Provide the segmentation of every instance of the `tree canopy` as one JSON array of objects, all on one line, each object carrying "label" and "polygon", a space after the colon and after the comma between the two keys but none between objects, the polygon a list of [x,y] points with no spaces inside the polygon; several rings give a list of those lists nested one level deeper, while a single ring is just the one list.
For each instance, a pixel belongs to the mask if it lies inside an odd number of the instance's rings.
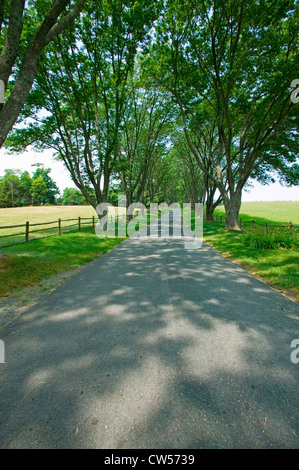
[{"label": "tree canopy", "polygon": [[[251,177],[268,184],[274,177],[286,185],[299,184],[298,157],[298,105],[294,95],[295,71],[299,69],[298,38],[299,10],[297,0],[202,0],[166,0],[151,3],[145,0],[86,0],[81,15],[68,22],[68,29],[62,31],[59,25],[79,3],[66,5],[52,28],[62,34],[48,32],[51,40],[45,40],[47,48],[39,49],[39,66],[34,69],[35,82],[19,118],[19,125],[10,133],[5,145],[12,151],[20,151],[31,145],[40,150],[47,148],[53,149],[59,159],[63,161],[75,184],[92,206],[109,199],[109,188],[114,184],[120,184],[129,202],[167,199],[172,202],[206,202],[208,215],[212,219],[214,207],[222,200],[225,207],[227,228],[237,228],[242,191]],[[50,9],[50,2],[35,3],[41,8],[24,19],[36,29]],[[24,49],[17,57],[20,71],[28,48],[33,40],[25,28],[22,34]]]},{"label": "tree canopy", "polygon": [[71,24],[79,14],[86,0],[78,0],[74,2],[70,0],[37,0],[26,3],[25,0],[0,0],[0,82],[7,94],[7,99],[0,103],[0,149],[9,133],[15,123],[25,103],[34,81],[39,65],[40,56],[47,45]]}]

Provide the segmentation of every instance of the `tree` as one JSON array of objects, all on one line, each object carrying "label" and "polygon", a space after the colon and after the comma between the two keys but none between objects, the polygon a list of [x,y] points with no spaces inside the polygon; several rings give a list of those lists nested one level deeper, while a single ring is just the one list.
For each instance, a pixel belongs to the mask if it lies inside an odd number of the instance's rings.
[{"label": "tree", "polygon": [[[234,2],[227,0],[208,0],[204,2],[168,0],[165,14],[157,28],[153,71],[159,83],[172,93],[180,108],[185,135],[189,146],[200,168],[217,187],[225,205],[227,228],[238,228],[238,220],[242,191],[253,171],[262,163],[267,152],[272,153],[274,142],[282,135],[287,119],[298,111],[290,98],[290,84],[293,78],[294,70],[298,69],[298,38],[297,34],[298,12],[297,2],[280,0],[274,3],[266,0],[238,0]],[[191,125],[195,128],[200,139],[206,142],[206,122],[202,118],[205,108],[209,108],[209,114],[213,114],[217,124],[216,133],[216,152],[208,152],[207,157],[210,163],[210,170],[204,165],[203,156],[194,144]]]},{"label": "tree", "polygon": [[[159,1],[151,4],[145,0],[108,0],[89,3],[79,23],[51,44],[51,50],[43,56],[36,86],[32,91],[28,104],[23,113],[23,118],[30,117],[35,121],[25,129],[17,129],[7,144],[16,150],[21,150],[28,145],[33,144],[39,149],[48,148],[54,149],[59,157],[65,164],[74,182],[89,203],[94,207],[108,199],[109,183],[119,156],[119,141],[120,131],[123,124],[128,95],[128,80],[133,71],[137,51],[149,35],[153,22],[159,13]],[[44,118],[40,116],[40,110],[44,110]]]},{"label": "tree", "polygon": [[[210,158],[207,157],[213,150],[211,139],[213,140],[213,133],[210,134],[210,140],[207,136],[206,140],[200,139],[196,144],[195,140],[193,144],[197,147],[197,151],[201,156],[202,160],[202,164],[205,168],[207,172],[203,172],[198,165],[196,160],[187,142],[183,131],[180,129],[174,136],[173,145],[176,158],[180,162],[179,165],[185,189],[186,194],[194,209],[196,203],[205,203],[206,209],[206,220],[213,221],[213,214],[215,209],[221,202],[221,196],[214,200],[217,187],[215,183],[209,179],[208,175],[211,170]],[[206,130],[209,129],[209,124],[206,120]],[[205,145],[206,141],[209,145]]]},{"label": "tree", "polygon": [[[47,189],[47,190],[43,195],[40,200],[43,204],[55,204],[55,196],[59,194],[59,192],[58,188],[56,184],[50,176],[51,168],[47,168],[45,169],[42,164],[36,164],[31,166],[37,166],[37,168],[32,177],[32,183],[37,179],[41,178],[44,182]],[[37,200],[34,196],[33,197]]]},{"label": "tree", "polygon": [[20,182],[22,190],[22,196],[21,205],[23,206],[27,206],[32,204],[32,196],[31,191],[32,179],[30,175],[27,171],[26,171],[21,174],[20,178]]},{"label": "tree", "polygon": [[0,180],[0,207],[16,207],[27,206],[35,203],[40,204],[55,204],[55,197],[59,192],[55,182],[53,180],[49,175],[51,169],[49,168],[45,169],[40,163],[34,166],[38,167],[31,178],[30,174],[26,171],[22,173],[20,170],[5,170],[5,175]]},{"label": "tree", "polygon": [[277,180],[279,180],[280,184],[290,186],[295,185],[299,185],[299,168],[298,159],[299,155],[298,146],[299,118],[299,112],[290,114],[283,124],[280,132],[276,137],[264,151],[261,159],[255,167],[251,176],[252,178],[256,179],[263,184],[268,184]]},{"label": "tree", "polygon": [[144,204],[148,206],[151,202],[160,204],[165,202],[169,205],[175,203],[183,204],[185,202],[189,202],[188,197],[186,200],[186,194],[181,173],[181,169],[178,160],[175,158],[171,148],[169,148],[166,154],[164,151],[158,158],[154,159],[153,163],[150,169],[149,176],[144,195]]},{"label": "tree", "polygon": [[34,204],[41,205],[46,203],[47,199],[48,189],[46,183],[43,178],[41,176],[37,177],[36,177],[32,180],[31,191],[33,202]]},{"label": "tree", "polygon": [[65,188],[63,192],[62,199],[62,204],[65,205],[85,205],[87,204],[86,200],[80,191],[74,188]]},{"label": "tree", "polygon": [[5,174],[0,180],[0,207],[17,207],[22,205],[21,203],[23,194],[19,176],[20,172],[15,170],[5,170]]},{"label": "tree", "polygon": [[55,0],[51,3],[47,1],[37,0],[25,6],[25,0],[0,0],[0,81],[9,95],[5,103],[0,103],[0,149],[8,134],[17,120],[25,103],[34,81],[39,65],[39,60],[42,52],[48,44],[70,25],[79,14],[86,0],[78,0],[75,4],[69,0]]},{"label": "tree", "polygon": [[151,170],[157,159],[162,158],[167,152],[168,135],[170,131],[170,127],[174,117],[174,113],[171,104],[164,93],[164,95],[157,89],[147,90],[145,81],[138,82],[138,77],[134,77],[131,83],[131,89],[126,109],[126,113],[122,130],[122,137],[119,144],[119,173],[122,185],[123,192],[126,196],[127,208],[134,202],[144,202],[144,194],[149,181]]}]

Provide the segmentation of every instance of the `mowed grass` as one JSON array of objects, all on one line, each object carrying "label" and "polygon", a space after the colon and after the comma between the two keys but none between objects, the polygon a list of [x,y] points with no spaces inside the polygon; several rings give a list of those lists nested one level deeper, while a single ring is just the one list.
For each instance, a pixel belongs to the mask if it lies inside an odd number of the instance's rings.
[{"label": "mowed grass", "polygon": [[[81,266],[106,253],[120,243],[124,239],[99,239],[94,232],[91,227],[84,227],[81,232],[76,231],[47,238],[0,249],[6,256],[0,258],[0,298],[4,300],[17,292],[40,283],[44,280],[77,267]],[[57,221],[59,219],[66,219],[91,218],[95,216],[97,221],[97,214],[91,206],[45,206],[43,207],[32,207],[0,209],[0,226],[24,224],[28,221],[33,224]],[[0,230],[0,235],[20,232],[20,229]],[[16,237],[10,240],[15,241]]]},{"label": "mowed grass", "polygon": [[[90,226],[83,226],[80,232],[75,226],[73,232],[42,239],[7,247],[0,248],[5,256],[0,258],[0,299],[4,300],[12,295],[52,277],[83,265],[108,252],[122,242],[125,238],[99,238]],[[19,225],[28,221],[32,224],[37,223],[51,222],[59,219],[78,219],[78,217],[86,218],[95,216],[98,222],[97,214],[91,206],[50,206],[48,207],[36,207],[5,209],[0,209],[0,226]],[[119,223],[126,224],[122,217],[125,209],[120,207],[118,211],[109,211],[113,218],[118,213],[121,217]],[[147,221],[145,216],[145,226]]]},{"label": "mowed grass", "polygon": [[[213,221],[213,223],[204,223],[204,240],[226,257],[236,262],[249,272],[272,286],[295,301],[299,302],[299,251],[284,248],[270,249],[262,249],[246,246],[244,243],[244,235],[242,232],[225,230],[224,225]],[[240,216],[243,220],[254,220],[259,223],[280,224],[290,223],[299,224],[299,202],[262,202],[260,203],[243,203],[241,207]],[[214,213],[219,215],[224,214],[224,208],[221,207]]]},{"label": "mowed grass", "polygon": [[[58,219],[61,219],[61,224],[62,232],[64,233],[70,230],[76,230],[78,227],[78,217],[82,219],[81,223],[82,227],[92,226],[92,217],[98,218],[96,211],[90,206],[45,206],[41,207],[31,207],[0,209],[0,248],[9,244],[23,242],[25,239],[25,225],[27,221],[30,223],[30,240],[49,235],[54,235],[58,233]],[[109,214],[113,215],[122,215],[125,209],[120,207],[114,214],[114,210],[109,210]],[[48,223],[48,225],[36,225],[42,223]],[[20,227],[10,228],[15,225]]]},{"label": "mowed grass", "polygon": [[59,218],[64,219],[83,217],[93,217],[96,213],[92,206],[40,206],[36,207],[30,206],[31,207],[11,208],[0,208],[0,226],[8,226],[25,224],[28,220],[31,223],[39,223],[57,221]]},{"label": "mowed grass", "polygon": [[41,282],[57,274],[65,272],[83,265],[106,253],[123,241],[123,239],[114,238],[116,239],[109,238],[99,239],[91,229],[85,229],[80,232],[68,233],[61,236],[56,236],[41,240],[37,240],[27,243],[2,249],[5,257],[0,258],[0,298],[3,300],[7,299],[10,295]]},{"label": "mowed grass", "polygon": [[[299,225],[299,201],[275,201],[273,202],[248,202],[242,203],[240,210],[239,218],[245,221],[250,221],[254,220],[258,223],[264,224],[267,222],[270,224],[288,224],[291,222],[295,225]],[[225,211],[224,206],[220,206],[215,211],[215,215],[221,216],[225,215]],[[299,189],[298,191],[298,200],[299,198]]]}]

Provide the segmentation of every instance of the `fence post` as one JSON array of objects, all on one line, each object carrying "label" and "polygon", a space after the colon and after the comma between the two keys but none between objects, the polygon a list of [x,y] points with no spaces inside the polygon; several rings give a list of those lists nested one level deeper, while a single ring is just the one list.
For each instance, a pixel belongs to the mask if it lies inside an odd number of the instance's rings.
[{"label": "fence post", "polygon": [[25,241],[28,242],[29,242],[29,238],[30,230],[29,221],[27,221],[26,224],[25,237]]},{"label": "fence post", "polygon": [[93,216],[92,219],[92,225],[94,231],[95,229],[95,216]]},{"label": "fence post", "polygon": [[240,224],[240,228],[242,228],[242,219],[240,219],[239,224]]},{"label": "fence post", "polygon": [[78,230],[81,231],[81,217],[78,217]]},{"label": "fence post", "polygon": [[61,233],[61,220],[59,217],[58,222],[58,234],[60,237]]},{"label": "fence post", "polygon": [[223,218],[221,214],[220,218],[220,222],[222,225],[222,220]]},{"label": "fence post", "polygon": [[252,220],[252,230],[254,230],[254,220]]},{"label": "fence post", "polygon": [[289,227],[290,225],[290,234],[293,235],[293,225],[291,221]]},{"label": "fence post", "polygon": [[266,233],[268,236],[269,233],[268,224],[266,221],[265,225],[266,229]]}]

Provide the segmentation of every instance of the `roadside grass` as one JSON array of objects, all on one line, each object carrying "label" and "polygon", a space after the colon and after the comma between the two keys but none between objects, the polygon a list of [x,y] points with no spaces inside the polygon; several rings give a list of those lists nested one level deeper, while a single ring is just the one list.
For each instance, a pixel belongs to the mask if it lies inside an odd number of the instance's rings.
[{"label": "roadside grass", "polygon": [[36,284],[40,283],[45,279],[81,266],[110,251],[124,240],[119,238],[98,238],[91,229],[85,229],[80,232],[68,233],[63,235],[35,241],[1,249],[5,256],[0,258],[0,297],[2,301],[7,299],[11,295]]},{"label": "roadside grass", "polygon": [[224,228],[222,224],[214,222],[204,222],[204,240],[224,256],[231,260],[236,262],[249,272],[270,285],[293,300],[299,302],[299,253],[296,249],[281,248],[271,249],[257,248],[244,245],[244,238],[246,234],[238,231],[229,231]]},{"label": "roadside grass", "polygon": [[[38,284],[42,287],[42,283],[53,276],[64,273],[81,266],[108,252],[125,240],[127,222],[122,217],[122,210],[118,213],[121,217],[118,222],[113,221],[110,227],[112,233],[116,233],[120,238],[109,238],[97,236],[90,226],[83,228],[80,232],[76,230],[72,232],[43,239],[39,239],[13,246],[0,248],[4,256],[0,257],[0,299],[3,301],[23,290]],[[57,214],[56,207],[43,208],[43,214],[35,215],[35,221],[43,222],[53,219]],[[139,213],[138,222],[139,230],[149,224],[157,215],[147,212],[142,218]],[[82,206],[76,206],[68,208],[68,212],[62,212],[61,216],[74,218],[82,213]],[[92,217],[95,213],[91,207],[86,217]],[[31,211],[28,212],[23,217],[27,218]],[[21,223],[19,221],[13,223]]]},{"label": "roadside grass", "polygon": [[[0,249],[6,256],[0,258],[0,299],[5,300],[14,294],[22,290],[40,283],[44,280],[83,265],[106,253],[122,242],[125,238],[98,238],[91,229],[83,228],[81,232],[77,231],[41,240],[35,240],[28,243]],[[222,224],[216,222],[210,223],[204,222],[204,240],[226,257],[236,262],[249,272],[295,300],[299,302],[299,252],[294,249],[281,248],[269,249],[259,248],[244,245],[244,234],[238,231],[227,231]],[[92,207],[85,206],[61,207],[55,207],[0,209],[0,225],[20,224],[28,220],[32,223],[51,221],[60,218],[92,217],[95,213]],[[241,208],[241,218],[249,220],[255,219],[258,223],[285,223],[289,220],[295,224],[299,224],[298,214],[299,202],[281,203],[244,203]],[[150,216],[148,212],[143,219],[139,217],[139,228],[148,224]],[[219,215],[223,214],[224,208],[220,207],[216,211]],[[127,222],[120,220],[119,224],[123,226]],[[276,210],[273,216],[272,210]],[[257,215],[250,211],[256,211]]]}]

